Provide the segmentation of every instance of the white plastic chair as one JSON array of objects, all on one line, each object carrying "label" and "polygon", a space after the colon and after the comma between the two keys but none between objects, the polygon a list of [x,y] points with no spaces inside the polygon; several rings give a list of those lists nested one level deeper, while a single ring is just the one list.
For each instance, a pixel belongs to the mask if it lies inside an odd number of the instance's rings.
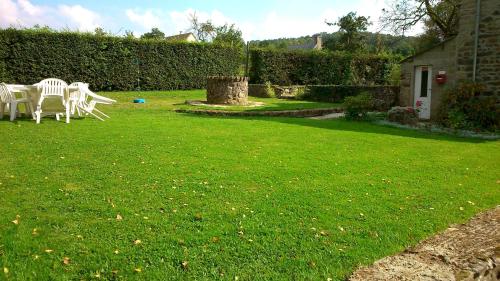
[{"label": "white plastic chair", "polygon": [[11,92],[5,83],[0,83],[0,119],[4,118],[3,117],[4,111],[7,106],[11,107],[10,108],[10,121],[15,121],[16,116],[19,112],[18,105],[21,104],[25,104],[26,115],[33,115],[33,106],[29,96],[25,95],[21,98],[17,98],[13,92]]},{"label": "white plastic chair", "polygon": [[79,89],[75,91],[70,91],[69,97],[70,109],[71,114],[74,115],[76,112],[79,117],[82,116],[82,112],[81,105],[85,103],[86,99],[86,89],[88,89],[88,84],[86,83],[79,82],[75,82],[71,84],[70,83],[69,87],[76,87]]},{"label": "white plastic chair", "polygon": [[72,104],[72,111],[74,115],[75,108],[80,117],[80,110],[95,117],[100,120],[104,121],[103,117],[107,118],[111,118],[101,111],[96,108],[96,104],[112,104],[116,102],[116,101],[96,94],[89,90],[87,83],[75,82],[69,86],[78,86],[79,90],[77,91],[80,93],[72,92],[71,95],[75,93],[71,100],[77,101],[76,105],[74,110]]},{"label": "white plastic chair", "polygon": [[[36,121],[38,125],[43,114],[47,115],[50,114],[55,114],[57,120],[59,120],[59,116],[65,114],[66,118],[66,123],[70,122],[69,92],[67,83],[62,80],[54,78],[51,78],[43,80],[37,84],[38,89],[41,90],[40,98],[38,102],[36,112],[35,110]],[[65,111],[49,112],[42,112],[42,105],[45,99],[58,99],[60,100]]]}]

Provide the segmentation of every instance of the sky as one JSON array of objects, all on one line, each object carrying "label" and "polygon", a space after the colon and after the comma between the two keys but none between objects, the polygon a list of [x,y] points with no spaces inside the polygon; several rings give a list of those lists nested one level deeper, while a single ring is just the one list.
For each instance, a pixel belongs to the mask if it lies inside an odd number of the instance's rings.
[{"label": "sky", "polygon": [[[287,38],[311,35],[321,32],[334,32],[337,28],[326,25],[325,21],[333,22],[349,12],[354,11],[359,15],[368,16],[373,24],[369,31],[379,31],[378,19],[383,8],[393,0],[261,0],[244,1],[222,0],[66,0],[0,0],[0,27],[30,27],[36,24],[47,26],[57,29],[67,29],[83,31],[92,31],[99,27],[116,35],[123,35],[126,30],[135,32],[136,37],[156,26],[167,35],[172,35],[187,31],[189,27],[189,16],[195,12],[201,21],[210,20],[216,25],[235,24],[242,32],[245,40],[257,40],[281,38]],[[409,34],[416,34],[422,31],[418,26]]]}]

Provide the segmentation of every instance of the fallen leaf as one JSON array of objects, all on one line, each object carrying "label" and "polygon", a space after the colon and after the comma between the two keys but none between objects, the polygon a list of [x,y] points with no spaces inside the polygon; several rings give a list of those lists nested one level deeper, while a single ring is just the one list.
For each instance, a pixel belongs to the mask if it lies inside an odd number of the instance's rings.
[{"label": "fallen leaf", "polygon": [[327,236],[329,234],[325,231],[323,230],[319,232],[321,233],[320,234],[323,236]]},{"label": "fallen leaf", "polygon": [[35,227],[32,231],[32,235],[38,235],[38,229],[36,228]]},{"label": "fallen leaf", "polygon": [[51,253],[54,251],[51,249],[46,249],[45,252],[47,253]]},{"label": "fallen leaf", "polygon": [[137,239],[136,241],[135,239],[133,243],[136,245],[140,244],[143,242],[141,240]]},{"label": "fallen leaf", "polygon": [[189,265],[188,261],[182,261],[181,265],[184,270],[187,270],[188,268],[188,263]]},{"label": "fallen leaf", "polygon": [[216,237],[212,237],[212,242],[214,243],[218,243],[220,240],[220,238],[215,236]]},{"label": "fallen leaf", "polygon": [[111,271],[114,275],[118,274],[118,270],[113,270]]},{"label": "fallen leaf", "polygon": [[459,210],[462,211],[465,209],[462,207],[460,207]]},{"label": "fallen leaf", "polygon": [[134,271],[138,273],[142,272],[142,269],[140,268],[135,268]]},{"label": "fallen leaf", "polygon": [[340,226],[338,227],[341,232],[344,232],[345,231],[343,227]]},{"label": "fallen leaf", "polygon": [[4,267],[3,270],[4,273],[7,274],[9,273],[9,269],[6,267]]},{"label": "fallen leaf", "polygon": [[114,252],[114,254],[118,254],[119,252],[119,250],[117,248]]},{"label": "fallen leaf", "polygon": [[16,225],[20,224],[19,223],[20,216],[18,215],[17,214],[15,220],[12,221],[12,223],[14,223]]},{"label": "fallen leaf", "polygon": [[69,265],[70,261],[70,258],[68,257],[64,257],[62,263],[65,265]]},{"label": "fallen leaf", "polygon": [[121,220],[124,218],[119,214],[116,215],[116,220],[120,221]]}]

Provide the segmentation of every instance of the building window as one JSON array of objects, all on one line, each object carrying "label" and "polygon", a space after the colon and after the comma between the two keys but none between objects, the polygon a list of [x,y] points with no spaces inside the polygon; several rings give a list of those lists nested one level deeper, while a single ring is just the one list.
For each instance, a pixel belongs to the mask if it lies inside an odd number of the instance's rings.
[{"label": "building window", "polygon": [[420,93],[420,97],[427,97],[428,93],[428,83],[429,73],[427,68],[423,68],[422,71],[421,82]]}]

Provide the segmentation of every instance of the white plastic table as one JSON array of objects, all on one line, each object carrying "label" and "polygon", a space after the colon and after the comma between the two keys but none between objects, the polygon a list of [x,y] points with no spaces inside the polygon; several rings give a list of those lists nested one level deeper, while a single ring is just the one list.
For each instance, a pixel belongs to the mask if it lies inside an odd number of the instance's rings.
[{"label": "white plastic table", "polygon": [[[20,93],[24,96],[29,97],[32,103],[34,108],[36,109],[41,94],[41,90],[37,85],[37,84],[30,85],[12,84],[6,84],[7,88],[12,92],[16,94],[16,93]],[[69,92],[71,92],[79,90],[80,89],[76,86],[68,86],[69,90]]]}]

